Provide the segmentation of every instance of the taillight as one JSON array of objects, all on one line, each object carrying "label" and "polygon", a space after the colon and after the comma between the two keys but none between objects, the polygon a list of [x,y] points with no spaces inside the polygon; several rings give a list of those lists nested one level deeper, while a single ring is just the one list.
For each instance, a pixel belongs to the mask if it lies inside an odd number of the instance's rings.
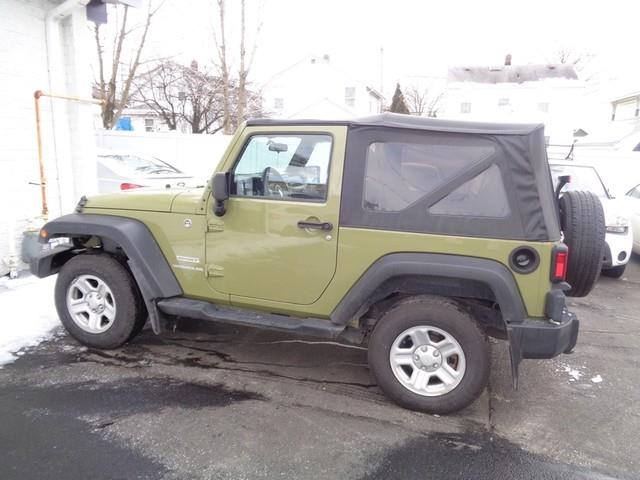
[{"label": "taillight", "polygon": [[554,249],[552,257],[552,263],[551,278],[552,282],[561,282],[565,280],[566,276],[567,269],[568,263],[568,250],[564,247]]},{"label": "taillight", "polygon": [[142,185],[131,183],[126,183],[126,182],[120,184],[120,190],[128,190],[138,188],[140,188],[144,186]]}]

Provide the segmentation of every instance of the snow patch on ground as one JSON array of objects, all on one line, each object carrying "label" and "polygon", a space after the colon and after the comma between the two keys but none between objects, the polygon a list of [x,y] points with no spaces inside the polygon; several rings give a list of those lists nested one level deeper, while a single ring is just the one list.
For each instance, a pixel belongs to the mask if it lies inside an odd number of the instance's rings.
[{"label": "snow patch on ground", "polygon": [[581,370],[568,364],[564,363],[560,363],[559,368],[556,368],[556,372],[560,372],[565,373],[569,376],[569,381],[572,382],[578,381],[585,374]]},{"label": "snow patch on ground", "polygon": [[21,354],[20,350],[38,345],[43,341],[53,338],[61,325],[54,304],[54,295],[53,291],[56,277],[52,276],[42,279],[31,276],[26,276],[16,279],[0,278],[0,368],[5,364],[15,361]]},{"label": "snow patch on ground", "polygon": [[570,381],[575,381],[580,379],[583,375],[583,373],[578,370],[571,367],[565,364],[564,368],[564,372],[568,374],[571,378]]},{"label": "snow patch on ground", "polygon": [[[573,366],[563,362],[560,362],[558,367],[554,369],[556,372],[568,375],[570,383],[577,382],[583,377],[590,378],[590,382],[594,384],[598,384],[603,382],[603,377],[599,374],[593,376],[592,372],[587,373],[588,369],[584,364],[580,367]],[[592,385],[588,383],[582,383],[577,387],[586,387],[584,388],[592,387]]]}]

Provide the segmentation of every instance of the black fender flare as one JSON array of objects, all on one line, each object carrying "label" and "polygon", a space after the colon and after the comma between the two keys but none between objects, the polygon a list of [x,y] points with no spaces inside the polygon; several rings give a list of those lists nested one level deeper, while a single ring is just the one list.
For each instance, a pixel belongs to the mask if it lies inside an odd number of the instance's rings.
[{"label": "black fender flare", "polygon": [[[160,314],[155,303],[159,299],[182,295],[183,291],[154,237],[145,224],[138,220],[121,216],[92,214],[69,214],[48,222],[43,228],[47,234],[40,237],[44,242],[57,237],[77,237],[94,236],[111,241],[122,249],[127,258],[129,267],[139,287],[147,307],[154,332],[159,333],[161,329]],[[35,259],[31,267],[32,272],[40,277],[48,276],[56,272],[64,262],[55,261],[55,255],[68,255],[67,248],[52,255],[46,251]]]},{"label": "black fender flare", "polygon": [[397,285],[405,279],[419,278],[434,291],[423,292],[454,296],[485,298],[487,290],[493,296],[493,300],[499,305],[505,325],[512,322],[522,322],[527,316],[523,301],[513,276],[506,266],[497,261],[466,256],[424,253],[398,253],[384,256],[372,264],[343,298],[330,315],[332,322],[339,324],[345,324],[365,313],[370,306],[391,292],[383,287],[391,281]]},{"label": "black fender flare", "polygon": [[506,266],[497,261],[467,256],[424,253],[398,253],[384,256],[371,265],[335,308],[330,316],[331,321],[339,325],[345,325],[355,318],[359,318],[375,303],[408,284],[405,279],[420,279],[419,290],[410,293],[428,293],[447,296],[486,298],[488,294],[499,305],[503,322],[508,336],[513,386],[517,389],[519,364],[523,357],[522,350],[512,332],[512,326],[522,324],[528,319],[525,306],[512,273]]}]

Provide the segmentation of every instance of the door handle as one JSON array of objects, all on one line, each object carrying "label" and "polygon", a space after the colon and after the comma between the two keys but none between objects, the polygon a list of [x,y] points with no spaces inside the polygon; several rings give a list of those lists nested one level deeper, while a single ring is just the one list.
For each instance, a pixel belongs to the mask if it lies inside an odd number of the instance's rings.
[{"label": "door handle", "polygon": [[297,224],[298,227],[302,229],[315,229],[325,231],[331,231],[333,228],[333,224],[329,222],[317,222],[303,221],[299,221]]}]

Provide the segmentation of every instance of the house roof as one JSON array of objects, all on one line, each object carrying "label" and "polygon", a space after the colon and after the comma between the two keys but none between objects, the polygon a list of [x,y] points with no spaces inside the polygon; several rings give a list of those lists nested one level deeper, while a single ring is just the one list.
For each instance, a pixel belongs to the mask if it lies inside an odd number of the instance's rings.
[{"label": "house roof", "polygon": [[504,83],[519,83],[556,78],[562,79],[577,80],[578,78],[573,65],[563,64],[534,64],[530,65],[513,65],[491,66],[462,66],[449,68],[447,79],[448,83],[459,82],[470,82],[491,84]]},{"label": "house roof", "polygon": [[622,96],[618,96],[611,102],[615,104],[627,102],[629,101],[636,100],[639,96],[640,98],[640,91],[629,93],[628,93]]},{"label": "house roof", "polygon": [[327,120],[299,119],[290,120],[274,119],[251,119],[247,121],[247,126],[299,126],[342,125],[351,127],[366,126],[374,126],[405,129],[461,133],[491,134],[498,135],[526,135],[544,127],[542,124],[526,124],[488,123],[438,119],[426,117],[388,113],[351,120]]},{"label": "house roof", "polygon": [[262,84],[262,88],[266,88],[277,79],[298,67],[312,65],[324,66],[360,85],[365,87],[368,93],[378,100],[384,100],[384,95],[376,89],[365,82],[354,78],[349,72],[345,71],[333,64],[329,55],[326,54],[322,56],[308,55],[286,68],[274,74]]}]

